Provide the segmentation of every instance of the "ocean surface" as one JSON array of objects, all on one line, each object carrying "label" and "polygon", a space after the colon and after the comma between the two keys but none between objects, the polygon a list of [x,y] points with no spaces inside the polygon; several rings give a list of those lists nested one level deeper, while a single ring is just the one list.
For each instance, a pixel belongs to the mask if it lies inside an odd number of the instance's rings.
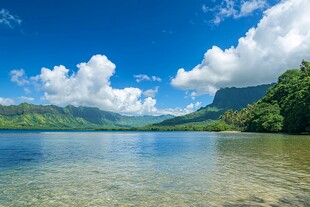
[{"label": "ocean surface", "polygon": [[300,136],[273,134],[190,132],[23,132],[1,131],[0,136],[0,206],[133,206],[274,206],[310,206],[310,136]]}]

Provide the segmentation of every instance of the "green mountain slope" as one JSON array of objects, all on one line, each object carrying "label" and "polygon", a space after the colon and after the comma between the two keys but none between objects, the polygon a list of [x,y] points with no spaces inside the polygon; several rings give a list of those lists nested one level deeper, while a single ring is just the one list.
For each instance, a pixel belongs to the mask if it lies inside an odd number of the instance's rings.
[{"label": "green mountain slope", "polygon": [[278,132],[280,131],[292,133],[310,133],[310,62],[303,61],[300,69],[288,70],[279,77],[277,84],[270,88],[265,96],[256,103],[245,108],[238,112],[228,111],[220,118],[227,123],[232,125],[235,127],[245,131],[270,132]]},{"label": "green mountain slope", "polygon": [[265,84],[263,85],[246,87],[242,88],[235,88],[237,87],[227,88],[221,89],[217,91],[212,104],[209,105],[209,107],[224,108],[232,109],[235,110],[239,110],[247,106],[247,105],[255,102],[265,95],[267,91],[273,84]]},{"label": "green mountain slope", "polygon": [[104,111],[94,107],[75,107],[71,105],[64,107],[65,108],[52,105],[36,105],[24,103],[19,105],[7,106],[0,106],[0,128],[5,129],[86,129],[97,128],[138,127],[148,124],[160,122],[166,119],[174,117],[170,115],[160,116],[124,116],[116,113]]},{"label": "green mountain slope", "polygon": [[268,88],[272,86],[272,84],[266,84],[264,85],[256,86],[241,88],[226,88],[218,90],[215,95],[213,103],[207,106],[202,108],[195,112],[182,116],[172,118],[153,125],[156,126],[176,126],[181,125],[196,124],[210,120],[216,120],[226,111],[230,109],[235,110],[239,110],[245,107],[249,104],[251,104],[257,101],[265,95]]}]

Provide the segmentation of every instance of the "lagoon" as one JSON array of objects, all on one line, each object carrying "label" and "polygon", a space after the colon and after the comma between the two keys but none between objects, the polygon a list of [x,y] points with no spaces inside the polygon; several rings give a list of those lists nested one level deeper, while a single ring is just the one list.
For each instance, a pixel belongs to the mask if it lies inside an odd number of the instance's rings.
[{"label": "lagoon", "polygon": [[3,131],[0,135],[0,206],[310,206],[310,136],[301,136],[274,134],[236,133],[188,132],[25,132]]}]

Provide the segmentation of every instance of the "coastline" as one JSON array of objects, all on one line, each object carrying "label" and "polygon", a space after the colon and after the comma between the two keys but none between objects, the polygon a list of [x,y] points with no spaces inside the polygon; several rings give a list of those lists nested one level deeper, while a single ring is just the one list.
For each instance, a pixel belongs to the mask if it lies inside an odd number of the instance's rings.
[{"label": "coastline", "polygon": [[0,129],[0,133],[11,132],[21,132],[19,133],[26,132],[82,132],[80,133],[87,132],[213,132],[227,134],[238,134],[242,133],[247,134],[245,133],[253,134],[251,133],[260,134],[275,134],[292,135],[309,136],[310,134],[310,133],[306,132],[300,133],[299,134],[293,133],[277,132],[279,133],[271,132],[255,132],[243,131],[233,130],[219,131],[215,131],[209,130],[211,131],[205,130],[176,130],[178,129],[172,130],[147,130],[137,129],[123,128],[103,129],[49,129],[41,128],[25,129],[21,129],[15,128],[17,129]]}]

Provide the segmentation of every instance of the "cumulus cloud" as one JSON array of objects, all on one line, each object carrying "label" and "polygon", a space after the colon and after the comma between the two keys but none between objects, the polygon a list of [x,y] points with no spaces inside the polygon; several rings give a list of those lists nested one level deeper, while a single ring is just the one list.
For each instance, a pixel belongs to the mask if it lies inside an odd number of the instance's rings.
[{"label": "cumulus cloud", "polygon": [[0,97],[0,105],[6,106],[11,105],[15,104],[14,103],[14,100],[9,98],[4,98]]},{"label": "cumulus cloud", "polygon": [[204,3],[201,10],[205,13],[209,12],[209,11],[214,13],[214,18],[210,21],[214,24],[217,25],[219,24],[227,18],[231,17],[235,19],[243,17],[250,15],[257,10],[261,10],[266,8],[268,5],[266,0],[252,0],[242,1],[228,0],[224,0],[218,5],[212,8],[208,8]]},{"label": "cumulus cloud", "polygon": [[240,38],[236,47],[233,47],[223,50],[215,45],[205,53],[204,58],[200,64],[188,71],[182,68],[178,70],[176,76],[172,79],[171,84],[175,87],[184,90],[192,91],[194,96],[205,94],[214,94],[218,88],[235,86],[238,87],[275,82],[280,74],[289,69],[298,67],[302,59],[310,59],[310,12],[310,1],[306,0],[285,0],[269,9],[264,12],[264,15],[256,27],[249,29],[245,36]]},{"label": "cumulus cloud", "polygon": [[195,102],[197,103],[192,103],[188,104],[185,108],[176,107],[178,108],[159,109],[158,109],[156,113],[159,114],[171,114],[177,116],[179,116],[191,113],[199,109],[200,108],[202,103],[200,102]]},{"label": "cumulus cloud", "polygon": [[0,11],[0,24],[6,25],[7,26],[11,28],[13,28],[17,25],[20,25],[22,22],[22,20],[17,16],[12,15],[8,10],[2,8]]},{"label": "cumulus cloud", "polygon": [[[75,72],[70,72],[64,65],[56,66],[52,69],[45,68],[43,67],[40,74],[28,78],[24,70],[11,70],[11,80],[20,86],[33,86],[43,91],[44,93],[43,99],[55,105],[64,105],[71,104],[77,106],[90,106],[97,107],[103,110],[111,111],[123,114],[136,115],[140,114],[159,115],[166,114],[181,115],[192,112],[195,108],[196,105],[191,105],[191,104],[184,109],[180,108],[170,109],[160,109],[156,108],[156,99],[154,99],[159,87],[144,91],[138,88],[130,87],[119,89],[113,88],[111,85],[110,78],[114,75],[116,66],[104,55],[94,55],[88,62],[84,62],[77,65],[78,70]],[[14,104],[13,100],[0,98],[0,103],[5,105]],[[31,97],[23,96],[18,98],[22,101],[32,101],[35,100]],[[150,80],[157,79],[152,77],[151,76]]]},{"label": "cumulus cloud", "polygon": [[81,63],[77,65],[78,71],[70,75],[69,74],[69,69],[62,65],[56,66],[52,69],[44,68],[43,67],[40,74],[30,79],[35,80],[44,92],[44,99],[53,104],[60,105],[72,104],[79,106],[93,106],[98,107],[104,110],[127,114],[145,114],[152,113],[155,109],[156,100],[155,100],[150,97],[143,99],[141,97],[143,91],[138,88],[130,87],[122,89],[116,89],[111,86],[110,79],[115,72],[115,66],[106,56],[100,55],[95,55],[86,63]]},{"label": "cumulus cloud", "polygon": [[16,84],[20,86],[25,86],[23,85],[29,84],[29,82],[25,72],[23,69],[19,69],[21,70],[12,70],[10,73],[11,77],[11,81],[16,83]]},{"label": "cumulus cloud", "polygon": [[143,92],[143,95],[147,97],[151,97],[154,98],[155,97],[157,92],[158,92],[159,87],[157,87],[159,86],[155,87],[155,89],[150,89]]},{"label": "cumulus cloud", "polygon": [[161,82],[161,78],[160,78],[156,76],[151,76],[151,77],[147,75],[143,74],[138,74],[140,75],[134,75],[134,77],[138,83],[142,81],[154,81],[154,82],[156,81]]}]

